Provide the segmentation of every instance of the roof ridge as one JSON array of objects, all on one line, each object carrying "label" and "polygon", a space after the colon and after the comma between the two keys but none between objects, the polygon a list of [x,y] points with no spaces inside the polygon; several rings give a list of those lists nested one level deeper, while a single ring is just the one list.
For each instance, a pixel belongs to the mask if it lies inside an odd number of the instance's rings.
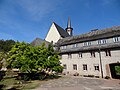
[{"label": "roof ridge", "polygon": [[[95,31],[93,31],[81,34],[69,37],[64,38],[59,40],[61,43],[62,45],[63,43],[64,42],[68,42],[69,43],[75,41],[75,40],[80,41],[89,40],[97,38],[100,38],[111,37],[115,35],[120,35],[120,26],[116,26],[108,28]],[[101,35],[102,35],[102,36],[101,37]],[[83,39],[84,39],[85,40],[83,40]],[[90,39],[90,38],[91,38],[91,39]]]},{"label": "roof ridge", "polygon": [[69,35],[64,29],[54,22],[53,23],[57,29],[59,33],[62,37],[68,37]]}]

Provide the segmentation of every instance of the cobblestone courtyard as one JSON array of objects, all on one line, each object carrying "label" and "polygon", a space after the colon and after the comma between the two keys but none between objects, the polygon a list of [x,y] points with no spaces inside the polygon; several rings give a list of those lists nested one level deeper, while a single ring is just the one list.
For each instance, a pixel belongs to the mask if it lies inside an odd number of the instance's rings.
[{"label": "cobblestone courtyard", "polygon": [[76,76],[78,77],[71,76],[67,77],[69,76],[65,77],[64,77],[57,79],[46,81],[40,85],[40,86],[33,90],[120,90],[120,80],[115,79],[111,80],[100,79],[94,78],[87,78]]}]

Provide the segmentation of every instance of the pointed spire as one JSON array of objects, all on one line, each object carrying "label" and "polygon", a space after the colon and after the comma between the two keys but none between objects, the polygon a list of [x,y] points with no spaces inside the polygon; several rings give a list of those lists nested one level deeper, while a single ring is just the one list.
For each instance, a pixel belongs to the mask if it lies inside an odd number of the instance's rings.
[{"label": "pointed spire", "polygon": [[72,32],[73,28],[71,26],[71,22],[69,17],[68,16],[67,28],[66,27],[66,31],[71,37],[73,34]]},{"label": "pointed spire", "polygon": [[71,28],[71,24],[70,17],[68,17],[68,19],[67,28]]}]

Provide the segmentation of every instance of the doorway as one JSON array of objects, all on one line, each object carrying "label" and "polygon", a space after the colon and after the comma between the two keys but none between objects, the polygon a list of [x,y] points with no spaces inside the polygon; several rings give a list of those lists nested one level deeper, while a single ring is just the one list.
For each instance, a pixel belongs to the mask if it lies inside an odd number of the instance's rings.
[{"label": "doorway", "polygon": [[113,64],[109,64],[111,73],[112,78],[119,79],[120,79],[120,63],[111,63]]}]

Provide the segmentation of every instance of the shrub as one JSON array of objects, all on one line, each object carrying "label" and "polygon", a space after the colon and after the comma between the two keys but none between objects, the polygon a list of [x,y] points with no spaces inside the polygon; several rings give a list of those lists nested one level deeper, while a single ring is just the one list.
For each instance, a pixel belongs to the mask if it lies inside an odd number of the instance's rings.
[{"label": "shrub", "polygon": [[97,78],[99,78],[99,76],[94,76]]},{"label": "shrub", "polygon": [[108,76],[106,76],[105,79],[110,79],[110,77]]},{"label": "shrub", "polygon": [[88,75],[88,77],[94,77],[94,75]]},{"label": "shrub", "polygon": [[72,75],[74,76],[79,76],[79,72],[78,74],[77,72]]},{"label": "shrub", "polygon": [[4,75],[5,77],[5,71],[0,71],[0,82],[3,78]]}]

